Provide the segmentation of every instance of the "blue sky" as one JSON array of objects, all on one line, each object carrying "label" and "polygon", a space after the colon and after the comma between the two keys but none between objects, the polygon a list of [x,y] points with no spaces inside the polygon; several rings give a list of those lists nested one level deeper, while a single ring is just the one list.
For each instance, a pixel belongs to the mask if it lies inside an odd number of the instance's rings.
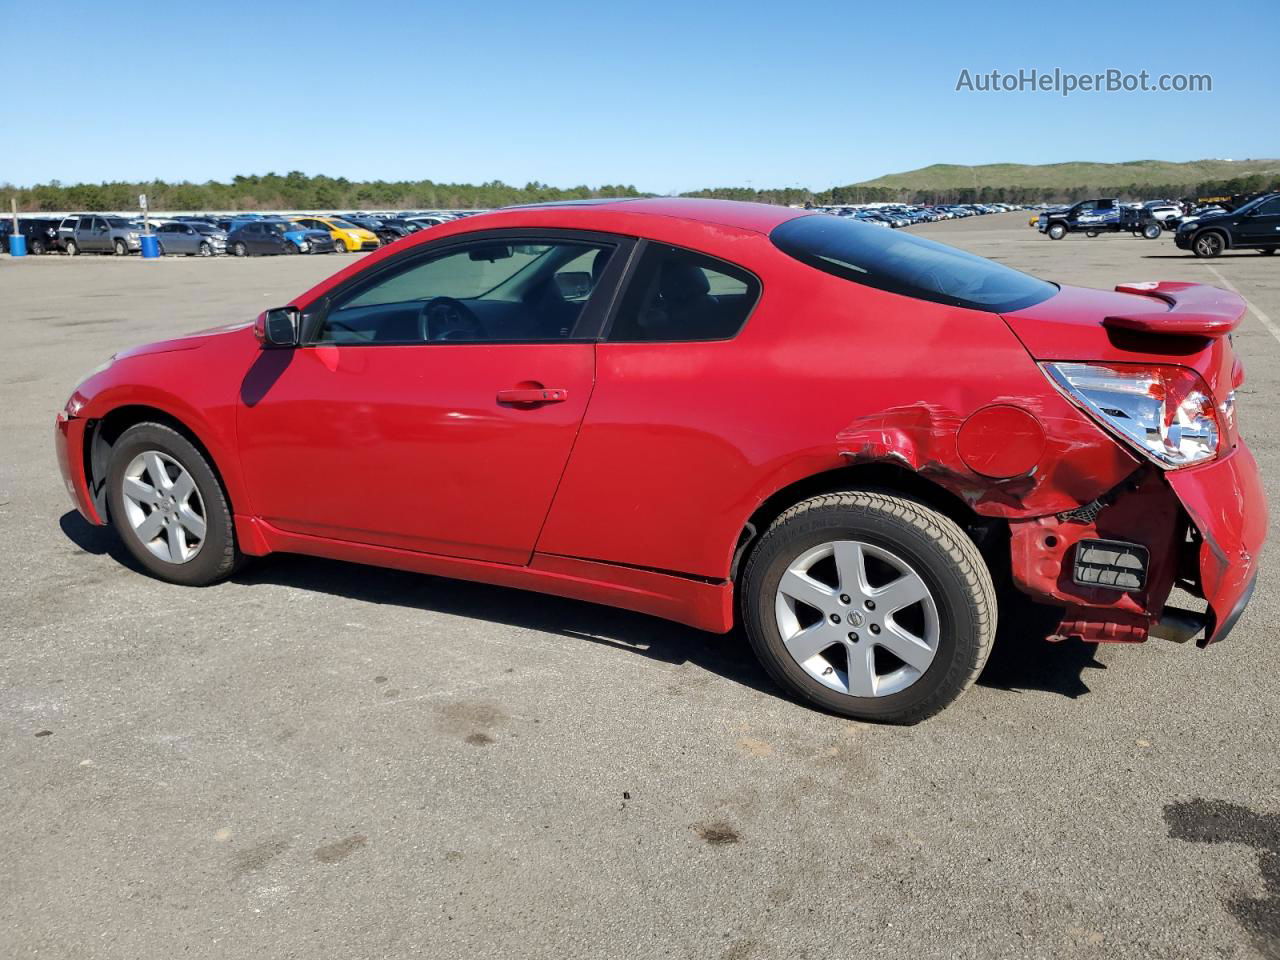
[{"label": "blue sky", "polygon": [[[0,182],[214,179],[292,169],[358,179],[632,184],[657,193],[729,185],[829,187],[930,164],[1280,156],[1276,62],[1280,41],[1280,2],[1104,2],[795,2],[764,4],[694,0],[411,3],[402,0],[160,3],[0,0],[6,90],[0,97],[0,128],[10,145],[0,157]],[[959,73],[1056,67],[1080,73],[1107,70],[1211,73],[1212,94],[956,93]]]}]

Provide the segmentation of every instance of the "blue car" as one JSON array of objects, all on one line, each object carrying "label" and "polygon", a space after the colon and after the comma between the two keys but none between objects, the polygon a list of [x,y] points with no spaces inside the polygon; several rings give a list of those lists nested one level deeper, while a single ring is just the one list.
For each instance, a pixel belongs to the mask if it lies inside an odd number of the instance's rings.
[{"label": "blue car", "polygon": [[233,222],[226,241],[226,249],[235,256],[291,254],[298,253],[332,253],[335,248],[330,232],[300,227],[297,223],[280,219],[256,219]]}]

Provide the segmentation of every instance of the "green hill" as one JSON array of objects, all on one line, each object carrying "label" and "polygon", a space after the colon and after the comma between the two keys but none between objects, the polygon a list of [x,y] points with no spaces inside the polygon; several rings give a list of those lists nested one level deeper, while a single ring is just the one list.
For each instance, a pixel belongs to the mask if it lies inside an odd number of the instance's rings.
[{"label": "green hill", "polygon": [[950,164],[936,164],[911,171],[884,176],[852,185],[859,188],[884,188],[910,192],[997,189],[1066,190],[1078,187],[1117,191],[1137,185],[1149,187],[1185,187],[1210,181],[1227,181],[1256,175],[1271,179],[1280,178],[1280,159],[1223,160],[1207,159],[1182,163],[1154,160],[1142,160],[1118,163],[1069,162],[1039,165],[1005,163],[970,166]]}]

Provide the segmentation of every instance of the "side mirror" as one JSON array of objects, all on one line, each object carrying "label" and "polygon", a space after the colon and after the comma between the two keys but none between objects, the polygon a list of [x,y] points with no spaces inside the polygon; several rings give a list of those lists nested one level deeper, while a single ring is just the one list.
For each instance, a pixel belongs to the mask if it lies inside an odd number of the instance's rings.
[{"label": "side mirror", "polygon": [[267,310],[256,319],[254,329],[257,339],[265,348],[284,348],[297,346],[299,339],[299,311],[292,306]]}]

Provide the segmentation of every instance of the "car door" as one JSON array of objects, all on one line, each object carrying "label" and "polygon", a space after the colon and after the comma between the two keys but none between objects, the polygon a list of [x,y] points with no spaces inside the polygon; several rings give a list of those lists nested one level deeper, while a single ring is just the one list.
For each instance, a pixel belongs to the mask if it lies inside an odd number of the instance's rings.
[{"label": "car door", "polygon": [[1251,245],[1280,244],[1280,197],[1274,197],[1265,201],[1237,221],[1238,225],[1235,232],[1243,244]]},{"label": "car door", "polygon": [[[106,229],[105,221],[98,217],[80,217],[75,233],[75,238],[82,252],[100,252],[105,248],[101,242],[101,236],[105,235]],[[98,229],[101,228],[101,235]]]},{"label": "car door", "polygon": [[246,245],[250,253],[259,254],[265,254],[271,252],[269,239],[267,235],[265,225],[259,222],[249,223],[245,230]]},{"label": "car door", "polygon": [[[264,350],[244,380],[238,420],[242,462],[256,513],[273,526],[292,533],[507,564],[527,564],[561,477],[594,385],[594,339],[630,248],[628,239],[590,234],[540,231],[452,238],[380,263],[344,283],[325,303],[310,305],[304,321],[304,345],[290,351]],[[556,274],[587,271],[596,280],[581,296],[565,298]]]},{"label": "car door", "polygon": [[176,224],[175,237],[183,254],[194,254],[198,252],[200,237],[193,226],[183,223]]}]

